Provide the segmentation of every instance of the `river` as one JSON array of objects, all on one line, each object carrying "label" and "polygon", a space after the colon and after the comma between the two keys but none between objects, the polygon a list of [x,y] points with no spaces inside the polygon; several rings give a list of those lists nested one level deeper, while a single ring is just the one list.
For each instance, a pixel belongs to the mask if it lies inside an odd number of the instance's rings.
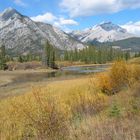
[{"label": "river", "polygon": [[52,72],[41,72],[31,73],[27,73],[20,75],[13,79],[13,83],[30,82],[37,82],[49,80],[54,79],[52,80],[57,79],[55,80],[61,79],[65,80],[65,79],[73,77],[79,77],[79,76],[91,74],[105,71],[109,66],[110,65],[91,65],[87,66],[72,66],[64,67],[59,70]]},{"label": "river", "polygon": [[26,70],[21,72],[13,71],[9,71],[1,72],[0,80],[2,81],[4,80],[5,82],[0,83],[0,99],[3,99],[9,97],[23,94],[30,90],[31,87],[33,86],[45,84],[45,85],[51,82],[56,81],[72,79],[78,78],[85,75],[94,74],[100,72],[106,71],[107,69],[110,65],[91,65],[87,66],[72,66],[64,67],[56,71],[51,72],[47,72],[33,71],[34,72],[28,71]]}]

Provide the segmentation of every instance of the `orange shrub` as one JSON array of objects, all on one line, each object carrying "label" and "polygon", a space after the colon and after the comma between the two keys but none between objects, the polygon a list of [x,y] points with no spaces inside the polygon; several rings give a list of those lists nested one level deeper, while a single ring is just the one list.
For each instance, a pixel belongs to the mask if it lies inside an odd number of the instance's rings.
[{"label": "orange shrub", "polygon": [[124,61],[116,61],[113,65],[111,69],[108,74],[106,73],[102,73],[97,76],[99,81],[99,86],[101,90],[105,93],[109,95],[109,94],[113,94],[119,91],[123,88],[127,87],[131,87],[136,81],[140,79],[140,67],[136,65],[129,65]]},{"label": "orange shrub", "polygon": [[113,65],[110,72],[110,76],[113,87],[115,91],[119,91],[120,89],[121,88],[127,86],[129,86],[129,84],[131,76],[131,71],[128,67],[128,66],[125,61],[116,61]]},{"label": "orange shrub", "polygon": [[106,73],[101,73],[97,76],[99,84],[99,88],[100,88],[102,92],[107,93],[105,94],[110,95],[112,92],[112,87],[113,89],[110,76]]}]

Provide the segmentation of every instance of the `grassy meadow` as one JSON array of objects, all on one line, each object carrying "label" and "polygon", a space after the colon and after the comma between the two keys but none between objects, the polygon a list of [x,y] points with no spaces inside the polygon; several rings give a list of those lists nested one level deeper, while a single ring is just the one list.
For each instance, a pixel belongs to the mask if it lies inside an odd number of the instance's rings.
[{"label": "grassy meadow", "polygon": [[73,79],[58,81],[51,82],[47,84],[46,83],[42,84],[34,85],[31,90],[27,91],[23,95],[11,97],[0,100],[0,139],[3,140],[139,140],[140,138],[140,69],[140,65],[137,60],[132,60],[128,62],[121,61],[115,62],[110,69],[106,72],[86,76]]}]

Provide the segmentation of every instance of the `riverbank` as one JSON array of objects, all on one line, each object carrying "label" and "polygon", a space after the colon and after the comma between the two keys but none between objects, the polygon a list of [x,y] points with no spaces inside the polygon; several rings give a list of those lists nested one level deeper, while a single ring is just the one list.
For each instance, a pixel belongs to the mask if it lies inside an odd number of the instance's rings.
[{"label": "riverbank", "polygon": [[[5,71],[0,71],[0,99],[3,99],[11,96],[11,97],[19,95],[21,95],[29,90],[30,90],[33,85],[37,84],[38,80],[39,82],[38,75],[39,74],[41,73],[42,75],[48,73],[54,72],[57,70],[49,69],[29,69],[27,70],[19,70],[7,71],[9,70]],[[31,81],[31,76],[35,76],[35,81]],[[22,81],[24,82],[21,82]]]},{"label": "riverbank", "polygon": [[4,85],[10,82],[17,77],[25,74],[41,73],[47,73],[54,72],[57,70],[49,69],[31,69],[27,70],[16,70],[10,71],[8,70],[4,71],[0,70],[0,86]]},{"label": "riverbank", "polygon": [[[79,78],[86,77],[88,73],[92,73],[104,70],[104,65],[100,65],[100,66],[96,67],[96,65],[80,65],[82,66],[77,65],[79,66],[74,66],[61,68],[61,70],[45,69],[38,69],[22,70],[4,71],[0,71],[0,99],[5,99],[3,98],[11,97],[24,94],[25,93],[28,91],[30,91],[33,86],[45,85],[45,86],[49,83],[51,83],[57,81],[65,81],[73,79],[77,79]],[[103,68],[99,68],[102,67],[103,66]],[[93,71],[92,69],[93,67]]]},{"label": "riverbank", "polygon": [[[0,71],[0,98],[3,99],[9,97],[18,96],[16,95],[21,95],[29,91],[30,91],[33,86],[44,85],[44,86],[56,81],[63,81],[67,80],[76,79],[88,76],[90,73],[92,76],[92,73],[101,72],[105,70],[103,69],[109,70],[112,63],[108,63],[110,64],[83,64],[73,65],[65,67],[62,67],[62,68],[58,70],[48,69],[41,69],[41,68],[22,70],[4,71]],[[132,59],[131,61],[128,63],[131,63]],[[133,62],[135,62],[134,59]]]},{"label": "riverbank", "polygon": [[7,98],[16,97],[27,93],[31,91],[33,87],[42,86],[40,87],[45,87],[49,85],[50,84],[56,83],[60,83],[62,82],[66,83],[70,80],[77,80],[79,79],[89,77],[87,76],[79,76],[81,77],[73,76],[69,76],[67,77],[51,78],[47,80],[38,81],[32,82],[34,81],[30,82],[25,82],[19,83],[21,82],[16,83],[12,83],[11,80],[8,84],[7,82],[6,84],[1,86],[0,89],[0,100],[7,99]]}]

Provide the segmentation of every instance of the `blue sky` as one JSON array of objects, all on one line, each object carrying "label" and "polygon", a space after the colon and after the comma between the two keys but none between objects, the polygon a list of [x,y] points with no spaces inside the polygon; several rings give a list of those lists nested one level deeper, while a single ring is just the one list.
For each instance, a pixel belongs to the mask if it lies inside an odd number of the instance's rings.
[{"label": "blue sky", "polygon": [[66,31],[83,29],[89,27],[91,27],[104,21],[111,21],[116,24],[118,24],[125,28],[130,32],[132,33],[139,34],[140,36],[140,0],[0,0],[0,12],[9,7],[15,8],[17,10],[24,15],[26,15],[32,18],[33,20],[38,21],[47,22],[45,23],[50,23]]}]

